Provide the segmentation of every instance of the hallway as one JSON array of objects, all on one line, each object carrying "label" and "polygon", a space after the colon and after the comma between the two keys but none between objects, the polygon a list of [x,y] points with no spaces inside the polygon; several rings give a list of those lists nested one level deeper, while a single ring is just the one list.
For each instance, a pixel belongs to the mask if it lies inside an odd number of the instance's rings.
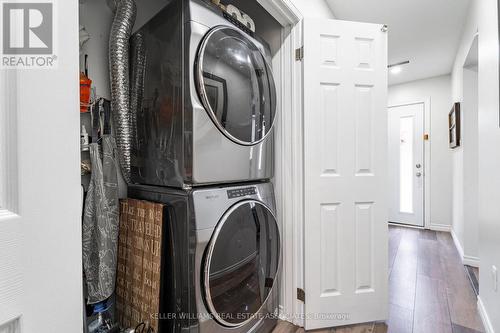
[{"label": "hallway", "polygon": [[[325,330],[317,330],[316,333],[330,332],[343,333],[383,333],[387,332],[398,333],[466,333],[485,332],[477,310],[476,298],[450,234],[448,233],[391,226],[389,237],[389,299],[390,307],[389,319],[387,323],[375,323]],[[280,323],[273,333],[304,332],[290,324]]]}]

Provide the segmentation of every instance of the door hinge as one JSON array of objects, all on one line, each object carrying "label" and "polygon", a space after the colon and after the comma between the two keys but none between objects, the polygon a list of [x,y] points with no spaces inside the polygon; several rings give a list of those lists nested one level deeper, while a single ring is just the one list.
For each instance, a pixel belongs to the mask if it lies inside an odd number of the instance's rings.
[{"label": "door hinge", "polygon": [[302,45],[301,47],[296,49],[295,52],[295,57],[296,61],[302,61],[304,57],[304,48]]},{"label": "door hinge", "polygon": [[298,288],[297,289],[297,299],[303,302],[304,304],[305,302],[305,293],[304,289]]}]

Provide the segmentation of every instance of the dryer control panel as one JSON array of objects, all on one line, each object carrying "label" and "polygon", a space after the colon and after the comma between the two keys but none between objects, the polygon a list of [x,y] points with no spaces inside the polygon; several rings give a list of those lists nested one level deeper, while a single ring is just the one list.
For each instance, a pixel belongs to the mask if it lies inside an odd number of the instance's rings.
[{"label": "dryer control panel", "polygon": [[256,187],[248,187],[244,188],[241,188],[228,190],[227,193],[228,199],[232,199],[242,197],[251,195],[255,195],[257,194],[257,190]]}]

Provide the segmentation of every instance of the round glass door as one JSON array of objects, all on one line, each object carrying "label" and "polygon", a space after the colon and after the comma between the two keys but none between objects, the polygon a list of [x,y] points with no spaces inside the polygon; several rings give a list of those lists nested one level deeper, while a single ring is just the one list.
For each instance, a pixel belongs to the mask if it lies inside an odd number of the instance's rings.
[{"label": "round glass door", "polygon": [[275,217],[267,207],[256,201],[243,201],[232,207],[222,218],[215,230],[206,252],[204,266],[204,278],[205,300],[213,316],[223,325],[232,327],[243,325],[250,321],[266,302],[276,282],[280,257],[280,241],[279,232]]},{"label": "round glass door", "polygon": [[276,90],[271,69],[261,52],[255,44],[241,32],[231,27],[220,26],[213,29],[206,35],[200,47],[197,62],[197,87],[200,98],[205,108],[218,128],[230,139],[237,143],[245,145],[252,145],[262,141],[271,130],[274,122],[276,109]]}]

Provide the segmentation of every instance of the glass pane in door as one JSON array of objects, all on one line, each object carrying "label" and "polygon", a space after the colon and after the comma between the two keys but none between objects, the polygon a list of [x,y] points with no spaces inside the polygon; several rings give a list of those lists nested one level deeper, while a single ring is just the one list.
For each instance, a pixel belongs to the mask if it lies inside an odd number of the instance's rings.
[{"label": "glass pane in door", "polygon": [[241,32],[231,27],[216,27],[208,33],[202,45],[198,61],[198,91],[202,102],[216,124],[227,137],[241,144],[251,144],[262,140],[271,129],[274,121],[276,109],[276,89],[271,70],[259,48],[246,36]]},{"label": "glass pane in door", "polygon": [[400,193],[400,212],[407,213],[413,213],[413,193],[414,179],[413,175],[414,153],[414,116],[400,117]]},{"label": "glass pane in door", "polygon": [[254,201],[248,201],[237,206],[220,222],[209,245],[205,265],[205,294],[207,303],[212,313],[218,321],[227,326],[239,326],[252,319],[253,315],[258,312],[266,301],[274,285],[278,268],[280,249],[279,233],[277,224],[273,215],[265,206]]}]

